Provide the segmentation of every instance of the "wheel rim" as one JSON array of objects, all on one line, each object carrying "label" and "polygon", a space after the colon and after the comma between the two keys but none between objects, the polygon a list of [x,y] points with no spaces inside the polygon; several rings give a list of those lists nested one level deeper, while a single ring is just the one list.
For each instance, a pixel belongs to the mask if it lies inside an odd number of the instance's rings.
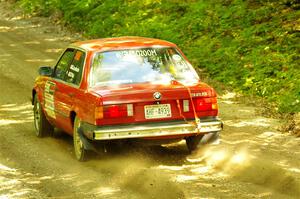
[{"label": "wheel rim", "polygon": [[78,131],[78,127],[76,123],[78,123],[77,121],[74,126],[73,138],[74,140],[74,147],[76,158],[80,160],[81,158],[82,160],[83,150],[83,144],[80,138],[77,129]]},{"label": "wheel rim", "polygon": [[38,135],[39,134],[40,120],[40,105],[37,101],[34,112],[34,122],[36,130],[36,134]]}]

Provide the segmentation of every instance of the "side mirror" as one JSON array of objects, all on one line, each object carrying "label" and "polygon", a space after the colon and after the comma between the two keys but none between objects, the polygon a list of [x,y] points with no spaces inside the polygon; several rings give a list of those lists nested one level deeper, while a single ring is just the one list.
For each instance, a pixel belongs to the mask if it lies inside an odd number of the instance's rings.
[{"label": "side mirror", "polygon": [[44,76],[51,76],[53,72],[53,69],[51,67],[47,66],[41,66],[38,71],[39,75]]}]

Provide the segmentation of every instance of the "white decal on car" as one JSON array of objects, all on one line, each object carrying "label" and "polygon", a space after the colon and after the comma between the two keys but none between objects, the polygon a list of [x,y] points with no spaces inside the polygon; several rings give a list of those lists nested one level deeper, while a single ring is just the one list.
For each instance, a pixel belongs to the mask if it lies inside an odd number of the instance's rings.
[{"label": "white decal on car", "polygon": [[208,96],[208,93],[206,92],[200,92],[198,93],[193,93],[191,94],[193,98],[194,97],[203,97]]},{"label": "white decal on car", "polygon": [[73,72],[70,71],[67,73],[68,77],[73,78],[75,77],[73,76],[75,76]]},{"label": "white decal on car", "polygon": [[54,119],[56,118],[55,113],[54,97],[55,87],[55,83],[51,82],[52,81],[48,81],[45,83],[44,98],[45,106],[45,110],[48,116],[54,118]]},{"label": "white decal on car", "polygon": [[157,56],[157,53],[155,49],[148,49],[146,50],[135,50],[125,51],[121,51],[116,54],[117,58],[122,58],[129,55],[144,57],[155,56]]},{"label": "white decal on car", "polygon": [[176,54],[175,54],[172,56],[173,60],[177,61],[181,61],[182,59],[180,55]]},{"label": "white decal on car", "polygon": [[70,69],[76,72],[79,72],[80,69],[74,65],[72,64],[70,67]]}]

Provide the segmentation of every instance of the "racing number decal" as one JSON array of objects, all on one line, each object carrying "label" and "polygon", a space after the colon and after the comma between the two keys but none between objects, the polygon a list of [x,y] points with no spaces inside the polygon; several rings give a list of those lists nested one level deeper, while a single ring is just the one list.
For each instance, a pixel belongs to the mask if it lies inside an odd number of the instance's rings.
[{"label": "racing number decal", "polygon": [[44,96],[45,100],[44,99],[45,105],[45,111],[46,111],[48,116],[54,118],[54,119],[56,118],[55,113],[54,99],[55,85],[56,87],[55,83],[51,82],[52,81],[47,81],[45,84]]}]

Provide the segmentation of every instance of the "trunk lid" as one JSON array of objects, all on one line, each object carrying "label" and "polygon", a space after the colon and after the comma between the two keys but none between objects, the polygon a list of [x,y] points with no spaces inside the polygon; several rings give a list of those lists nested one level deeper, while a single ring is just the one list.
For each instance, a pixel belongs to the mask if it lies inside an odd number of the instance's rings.
[{"label": "trunk lid", "polygon": [[[94,88],[91,91],[96,93],[101,96],[102,102],[104,109],[104,118],[96,123],[102,125],[120,124],[146,122],[150,122],[172,120],[179,120],[192,119],[199,116],[195,113],[194,104],[195,99],[215,97],[215,93],[211,87],[204,83],[199,82],[192,85],[187,86],[177,82],[173,82],[167,85],[159,84],[151,84],[147,83],[139,84],[125,84],[112,87],[105,86]],[[216,112],[212,112],[210,111],[202,111],[202,115],[216,115]],[[157,93],[161,98],[156,98]],[[120,106],[117,111],[115,106]],[[187,103],[187,106],[183,105]]]},{"label": "trunk lid", "polygon": [[[213,90],[207,84],[203,83],[198,83],[193,85],[187,86],[175,82],[168,85],[154,84],[145,83],[141,84],[126,84],[115,86],[106,86],[93,88],[91,91],[96,93],[101,96],[103,101],[103,105],[124,104],[128,103],[149,102],[165,101],[181,99],[190,99],[190,97],[204,97],[211,96]],[[162,95],[160,99],[154,99],[154,93],[158,92]]]}]

